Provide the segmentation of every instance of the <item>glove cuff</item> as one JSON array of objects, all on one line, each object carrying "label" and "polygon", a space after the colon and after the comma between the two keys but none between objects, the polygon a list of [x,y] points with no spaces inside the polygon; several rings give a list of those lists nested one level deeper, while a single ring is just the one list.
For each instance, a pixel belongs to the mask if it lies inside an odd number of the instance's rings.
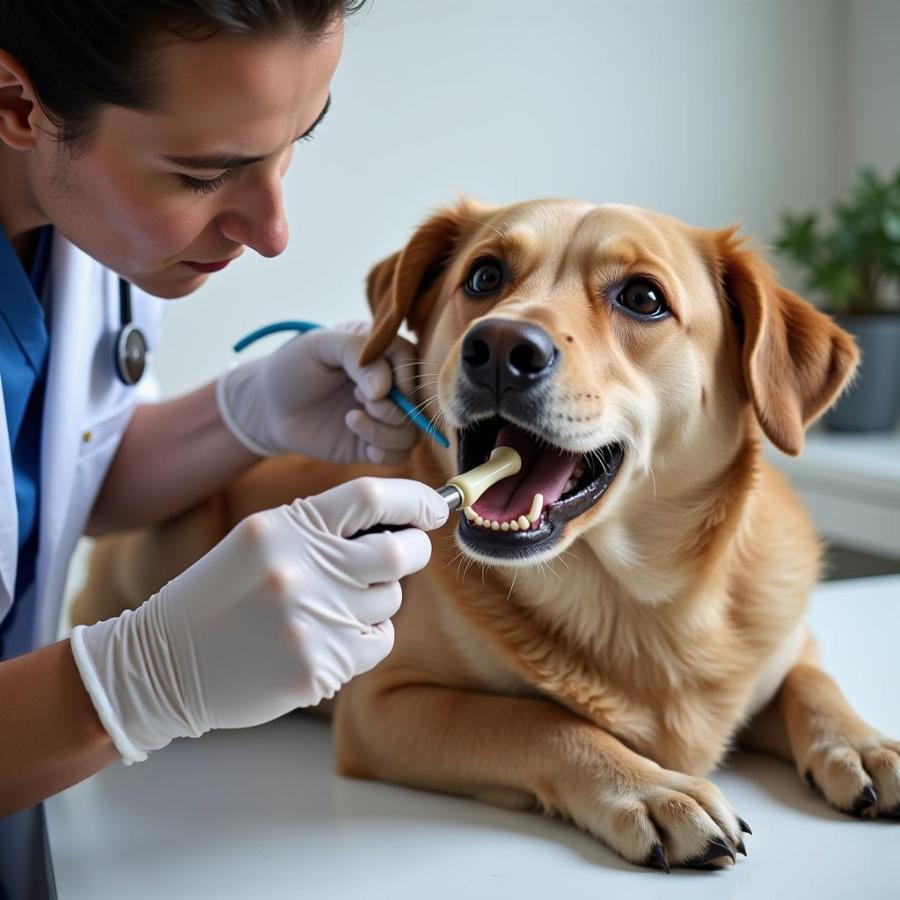
[{"label": "glove cuff", "polygon": [[247,367],[253,363],[240,365],[233,362],[219,378],[216,383],[215,393],[218,410],[223,421],[234,438],[246,448],[252,452],[262,457],[272,457],[278,455],[280,451],[261,444],[248,434],[239,424],[232,410],[229,395],[234,386],[239,393],[243,385],[238,383],[247,371]]},{"label": "glove cuff", "polygon": [[163,591],[134,610],[127,609],[118,616],[87,626],[77,626],[72,632],[71,645],[79,673],[101,721],[126,764],[146,760],[148,752],[166,747],[175,737],[198,737],[209,729],[187,705],[182,690],[185,679],[180,674],[171,635],[168,626]]},{"label": "glove cuff", "polygon": [[79,674],[101,722],[121,756],[123,764],[128,765],[146,760],[149,754],[138,749],[129,738],[122,725],[102,684],[84,641],[84,636],[87,626],[79,625],[72,630],[70,644]]}]

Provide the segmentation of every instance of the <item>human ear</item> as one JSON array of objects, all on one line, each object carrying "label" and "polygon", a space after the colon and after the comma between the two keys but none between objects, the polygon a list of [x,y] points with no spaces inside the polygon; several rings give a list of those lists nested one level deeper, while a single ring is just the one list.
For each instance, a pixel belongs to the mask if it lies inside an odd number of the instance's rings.
[{"label": "human ear", "polygon": [[15,58],[6,51],[0,49],[0,140],[14,150],[30,150],[35,144],[37,136],[36,115],[40,110],[31,82],[24,70]]}]

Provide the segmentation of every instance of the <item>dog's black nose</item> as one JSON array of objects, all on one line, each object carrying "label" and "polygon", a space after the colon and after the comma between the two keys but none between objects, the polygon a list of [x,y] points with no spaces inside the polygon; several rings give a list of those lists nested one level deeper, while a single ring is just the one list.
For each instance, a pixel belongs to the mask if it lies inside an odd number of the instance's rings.
[{"label": "dog's black nose", "polygon": [[540,327],[530,323],[507,319],[494,318],[481,321],[470,330],[463,341],[461,352],[463,370],[473,383],[490,388],[499,398],[505,390],[523,391],[549,375],[555,364],[558,352],[549,335]]}]

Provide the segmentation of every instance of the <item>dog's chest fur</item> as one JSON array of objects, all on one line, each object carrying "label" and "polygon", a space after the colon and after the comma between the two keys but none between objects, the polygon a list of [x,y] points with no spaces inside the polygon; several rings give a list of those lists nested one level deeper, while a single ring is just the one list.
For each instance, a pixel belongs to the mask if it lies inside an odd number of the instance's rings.
[{"label": "dog's chest fur", "polygon": [[[730,623],[710,619],[673,625],[656,610],[625,610],[600,588],[590,597],[576,597],[570,587],[554,593],[559,602],[523,607],[499,580],[487,573],[462,586],[452,580],[441,585],[443,600],[453,611],[441,613],[441,628],[467,669],[467,678],[480,682],[480,689],[511,694],[547,696],[605,728],[634,749],[667,767],[699,773],[712,768],[723,756],[747,706],[751,684],[732,670],[748,663],[737,647],[737,636]],[[567,615],[567,610],[590,609],[590,617]],[[438,565],[433,571],[446,574],[448,570]]]}]

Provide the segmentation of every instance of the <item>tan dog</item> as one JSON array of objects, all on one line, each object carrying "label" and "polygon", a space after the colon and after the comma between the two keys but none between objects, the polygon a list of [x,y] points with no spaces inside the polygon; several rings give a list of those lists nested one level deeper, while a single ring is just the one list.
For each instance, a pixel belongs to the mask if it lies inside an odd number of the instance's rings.
[{"label": "tan dog", "polygon": [[[436,537],[430,567],[406,581],[393,653],[373,671],[352,681],[338,696],[335,714],[337,765],[342,773],[467,795],[514,809],[538,808],[570,819],[635,863],[715,867],[732,861],[747,828],[715,786],[701,776],[719,763],[742,732],[748,743],[788,758],[836,808],[864,816],[900,815],[900,746],[860,720],[819,665],[802,616],[821,564],[819,544],[793,492],[762,458],[763,435],[788,454],[801,452],[805,427],[833,401],[853,372],[858,354],[849,336],[802,299],[778,285],[767,265],[728,231],[700,230],[636,208],[544,200],[496,210],[467,201],[431,217],[403,250],[378,265],[368,278],[375,323],[363,360],[377,356],[405,320],[419,340],[419,378],[399,381],[444,428],[454,446],[446,452],[423,440],[403,473],[438,487],[454,473],[480,463],[496,443],[512,444],[524,457],[523,474],[497,485]],[[364,470],[293,459],[264,462],[215,499],[166,527],[101,543],[75,618],[87,622],[137,603],[220,539],[242,516],[361,474]],[[119,586],[111,609],[88,608],[86,597],[110,597],[110,581]]]}]

